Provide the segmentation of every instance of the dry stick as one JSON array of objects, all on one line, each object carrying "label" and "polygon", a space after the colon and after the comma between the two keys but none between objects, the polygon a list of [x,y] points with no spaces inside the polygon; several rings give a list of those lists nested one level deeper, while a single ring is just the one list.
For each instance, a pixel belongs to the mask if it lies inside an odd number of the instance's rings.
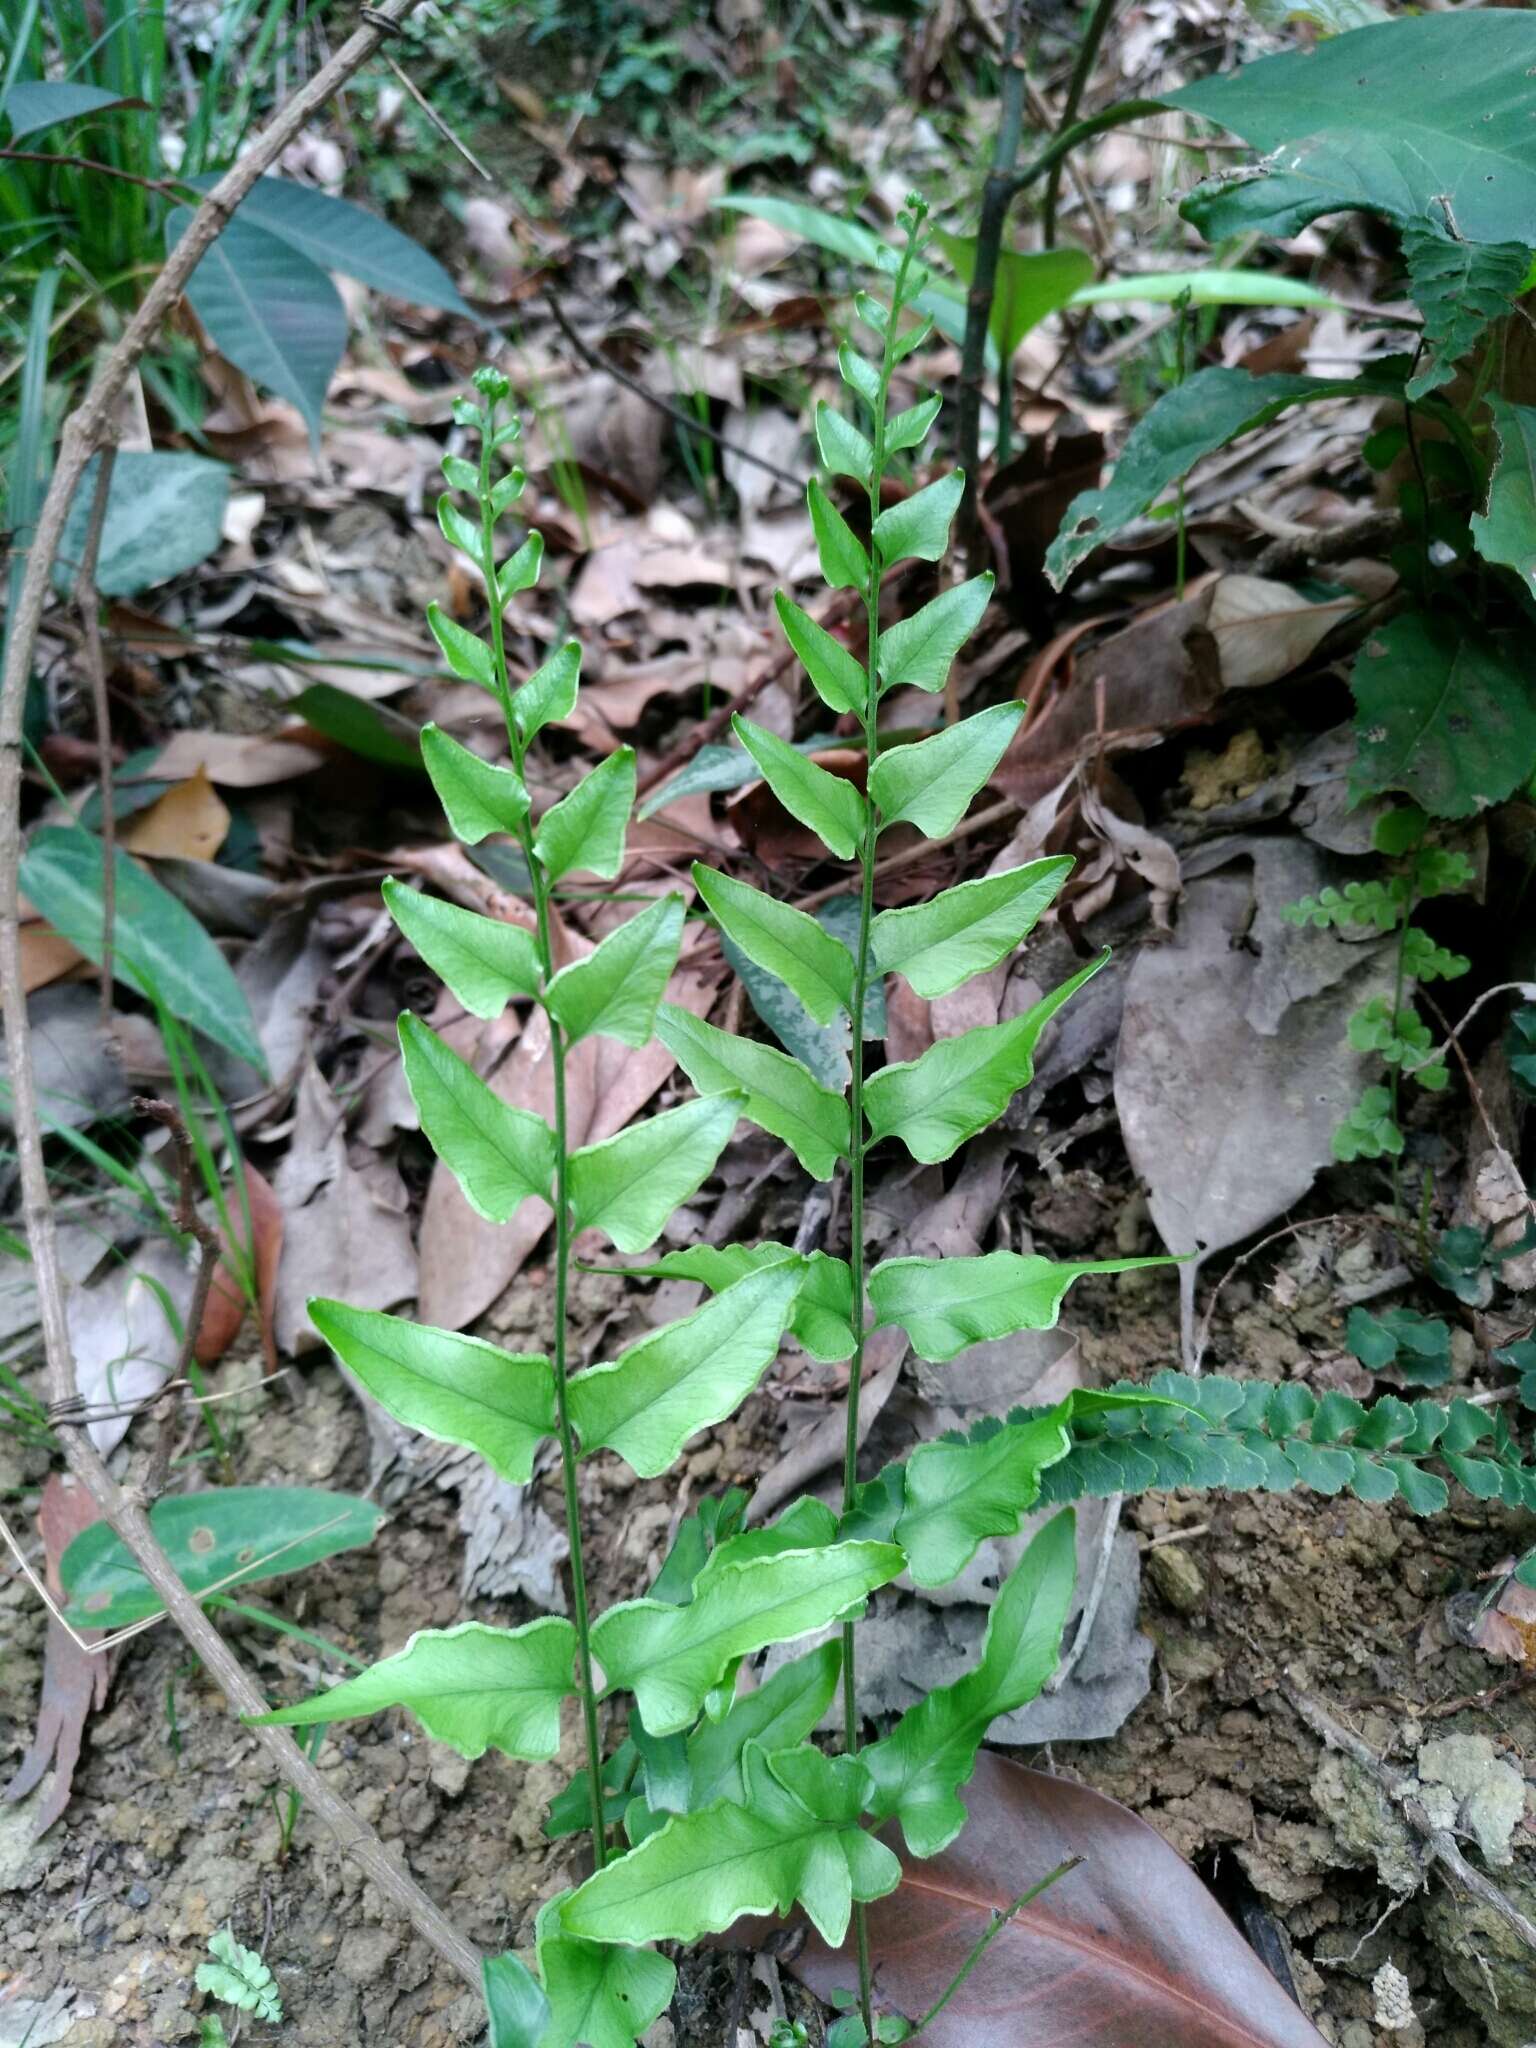
[{"label": "dry stick", "polygon": [[1467,1861],[1451,1834],[1433,1823],[1417,1795],[1421,1787],[1415,1777],[1384,1762],[1360,1736],[1339,1721],[1318,1699],[1299,1688],[1288,1675],[1280,1681],[1280,1691],[1304,1723],[1329,1746],[1349,1756],[1401,1810],[1413,1829],[1423,1836],[1426,1860],[1439,1863],[1464,1889],[1503,1920],[1529,1949],[1536,1951],[1536,1926],[1486,1877]]},{"label": "dry stick", "polygon": [[[81,405],[65,423],[54,474],[39,515],[11,627],[0,694],[0,1007],[10,1058],[11,1097],[26,1225],[54,1406],[78,1398],[44,1157],[20,956],[18,894],[22,713],[26,686],[64,524],[87,463],[106,435],[124,385],[200,261],[246,193],[313,116],[377,49],[386,31],[372,25],[357,30],[284,106],[204,200],[118,341],[105,357]],[[240,1715],[263,1715],[268,1704],[259,1688],[179,1579],[143,1510],[122,1491],[83,1431],[61,1429],[67,1463],[129,1552],[199,1659]],[[281,1728],[258,1727],[252,1732],[278,1771],[331,1829],[382,1894],[477,1991],[481,1958]],[[415,0],[383,0],[377,16],[393,22],[409,11]]]},{"label": "dry stick", "polygon": [[196,1204],[196,1168],[190,1137],[182,1117],[169,1102],[152,1098],[138,1098],[134,1110],[160,1123],[170,1134],[176,1155],[178,1175],[178,1202],[174,1219],[177,1229],[197,1242],[200,1254],[191,1302],[185,1319],[176,1367],[170,1384],[157,1398],[159,1429],[144,1478],[136,1490],[143,1506],[153,1506],[168,1478],[179,1404],[167,1397],[176,1383],[188,1381],[222,1248],[217,1232],[200,1218]]},{"label": "dry stick", "polygon": [[802,478],[736,442],[705,421],[669,401],[626,372],[581,335],[571,323],[552,289],[545,292],[546,303],[567,341],[588,362],[675,423],[682,430],[703,437],[739,459],[772,475],[800,495],[804,486]]},{"label": "dry stick", "polygon": [[110,440],[101,452],[77,584],[77,600],[81,618],[85,663],[91,693],[99,762],[102,853],[102,923],[100,973],[101,1022],[104,1033],[110,1033],[113,1025],[113,961],[115,914],[116,819],[111,724],[100,621],[100,601],[96,581],[99,554],[116,455],[115,443]]}]

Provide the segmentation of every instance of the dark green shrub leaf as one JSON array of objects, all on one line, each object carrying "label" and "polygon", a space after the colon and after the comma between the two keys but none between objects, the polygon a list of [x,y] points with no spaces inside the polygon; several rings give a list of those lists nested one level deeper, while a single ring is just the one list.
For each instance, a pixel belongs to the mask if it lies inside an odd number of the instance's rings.
[{"label": "dark green shrub leaf", "polygon": [[1473,513],[1470,524],[1474,545],[1486,561],[1514,569],[1528,594],[1536,590],[1536,407],[1517,405],[1490,391],[1486,399],[1497,441],[1497,457],[1490,484],[1486,512]]},{"label": "dark green shrub leaf", "polygon": [[1422,366],[1404,387],[1409,400],[1416,400],[1452,380],[1457,362],[1469,352],[1492,323],[1508,313],[1530,266],[1530,252],[1521,242],[1469,243],[1448,233],[1435,216],[1444,214],[1445,200],[1437,201],[1434,215],[1414,217],[1403,224],[1403,244],[1410,294],[1424,316]]},{"label": "dark green shrub leaf", "polygon": [[1359,749],[1350,787],[1358,798],[1402,789],[1433,817],[1464,818],[1510,795],[1536,765],[1536,703],[1524,658],[1512,636],[1492,636],[1451,617],[1406,612],[1370,633],[1358,656],[1351,676]]},{"label": "dark green shrub leaf", "polygon": [[[97,558],[96,585],[102,596],[129,596],[188,571],[219,548],[229,491],[229,473],[224,465],[191,454],[122,450],[115,457]],[[85,547],[100,459],[95,455],[87,465],[71,503],[53,570],[54,585],[62,591],[73,588]]]}]

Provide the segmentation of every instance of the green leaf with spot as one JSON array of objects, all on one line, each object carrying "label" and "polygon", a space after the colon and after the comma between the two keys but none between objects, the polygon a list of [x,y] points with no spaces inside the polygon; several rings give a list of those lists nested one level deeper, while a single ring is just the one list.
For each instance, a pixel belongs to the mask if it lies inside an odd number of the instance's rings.
[{"label": "green leaf with spot", "polygon": [[613,1137],[575,1151],[569,1161],[568,1184],[573,1230],[601,1228],[622,1251],[635,1254],[651,1245],[677,1207],[692,1196],[711,1173],[743,1110],[742,1096],[723,1094],[707,1096],[628,1127]]},{"label": "green leaf with spot", "polygon": [[605,1036],[637,1049],[644,1047],[653,1034],[656,1009],[676,964],[686,914],[682,897],[674,892],[660,899],[605,936],[591,954],[566,966],[556,974],[545,993],[544,1004],[572,1045],[589,1034]]},{"label": "green leaf with spot", "polygon": [[409,1012],[401,1014],[398,1029],[406,1080],[424,1132],[440,1160],[453,1172],[471,1206],[489,1222],[504,1223],[527,1196],[549,1199],[555,1163],[555,1138],[541,1117],[503,1102],[472,1068],[419,1019]]},{"label": "green leaf with spot", "polygon": [[848,1156],[850,1123],[847,1099],[819,1085],[799,1062],[772,1048],[716,1029],[677,1006],[665,1003],[658,1008],[656,1032],[702,1094],[737,1093],[746,1095],[745,1116],[789,1145],[807,1172],[820,1181],[830,1177],[839,1158]]},{"label": "green leaf with spot", "polygon": [[903,821],[912,823],[930,839],[951,833],[999,762],[1026,714],[1023,703],[1007,703],[988,708],[945,728],[929,739],[889,747],[881,753],[870,774],[870,794],[880,810],[882,827]]},{"label": "green leaf with spot", "polygon": [[792,1264],[783,1261],[749,1274],[683,1318],[646,1335],[611,1362],[598,1364],[572,1377],[568,1384],[569,1411],[585,1455],[602,1447],[616,1451],[641,1478],[657,1477],[669,1468],[691,1436],[731,1415],[776,1357],[801,1276]]},{"label": "green leaf with spot", "polygon": [[433,1440],[474,1448],[506,1481],[529,1484],[538,1445],[556,1430],[555,1388],[549,1360],[541,1355],[512,1354],[485,1340],[322,1298],[307,1304],[314,1326],[352,1376],[397,1420]]},{"label": "green leaf with spot", "polygon": [[242,1717],[251,1725],[309,1726],[368,1716],[391,1707],[406,1706],[431,1736],[472,1760],[491,1748],[526,1761],[549,1760],[559,1748],[560,1702],[574,1690],[575,1629],[564,1617],[545,1616],[510,1631],[470,1622],[448,1629],[415,1632],[401,1651],[316,1696],[265,1715]]},{"label": "green leaf with spot", "polygon": [[384,881],[382,891],[386,907],[399,930],[467,1011],[484,1019],[499,1018],[512,996],[536,994],[541,979],[537,947],[533,934],[520,926],[474,912],[418,892],[390,877]]},{"label": "green leaf with spot", "polygon": [[881,972],[899,972],[919,996],[932,1001],[999,963],[1025,938],[1060,891],[1074,863],[1068,856],[1043,859],[956,885],[924,903],[877,913],[870,928],[874,960]]}]

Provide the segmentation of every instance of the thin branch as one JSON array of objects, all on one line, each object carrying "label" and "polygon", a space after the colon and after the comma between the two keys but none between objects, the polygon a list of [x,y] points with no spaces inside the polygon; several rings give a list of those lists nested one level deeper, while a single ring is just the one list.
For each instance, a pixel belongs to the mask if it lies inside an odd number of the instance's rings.
[{"label": "thin branch", "polygon": [[672,421],[681,430],[705,438],[737,458],[766,472],[801,495],[804,479],[734,441],[707,422],[676,405],[618,366],[612,359],[582,337],[567,316],[552,289],[545,294],[546,303],[566,340],[586,361]]},{"label": "thin branch", "polygon": [[116,456],[116,443],[109,440],[101,452],[77,584],[77,601],[81,619],[84,659],[91,695],[99,761],[102,855],[102,926],[99,970],[101,1022],[104,1033],[110,1034],[113,1026],[113,970],[114,966],[116,826],[111,721],[100,621],[100,599],[96,583],[97,567]]},{"label": "thin branch", "polygon": [[[378,49],[386,31],[376,22],[399,20],[415,0],[383,0],[374,22],[355,31],[282,107],[200,205],[116,344],[102,360],[85,398],[65,423],[53,476],[40,511],[10,626],[0,693],[0,1005],[9,1057],[9,1080],[25,1219],[54,1406],[78,1397],[45,1161],[21,964],[18,906],[23,706],[54,561],[86,465],[108,434],[122,389],[199,263],[243,197],[314,116]],[[143,1509],[124,1494],[83,1430],[61,1431],[67,1462],[132,1556],[195,1654],[241,1716],[265,1714],[266,1698],[176,1574]],[[379,1890],[478,1992],[481,1958],[282,1728],[256,1727],[253,1734],[281,1775],[325,1822]]]},{"label": "thin branch", "polygon": [[[1095,0],[1094,8],[1081,39],[1062,105],[1058,129],[1067,130],[1073,126],[1105,33],[1118,0]],[[1049,250],[1055,243],[1063,160],[1058,160],[1049,168],[1042,206],[1042,245]]]},{"label": "thin branch", "polygon": [[134,185],[183,204],[189,188],[182,185],[181,181],[147,178],[95,160],[75,155],[33,151],[6,147],[0,149],[0,160],[20,161],[84,170]]},{"label": "thin branch", "polygon": [[137,1490],[145,1506],[151,1506],[166,1486],[175,1436],[178,1403],[167,1397],[176,1383],[188,1381],[211,1290],[223,1250],[217,1232],[198,1215],[196,1199],[196,1165],[190,1137],[182,1117],[168,1101],[141,1097],[134,1102],[135,1111],[160,1123],[170,1134],[176,1156],[178,1175],[178,1203],[174,1218],[176,1228],[197,1242],[200,1254],[191,1302],[185,1319],[177,1363],[170,1383],[157,1397],[159,1428],[145,1477]]}]

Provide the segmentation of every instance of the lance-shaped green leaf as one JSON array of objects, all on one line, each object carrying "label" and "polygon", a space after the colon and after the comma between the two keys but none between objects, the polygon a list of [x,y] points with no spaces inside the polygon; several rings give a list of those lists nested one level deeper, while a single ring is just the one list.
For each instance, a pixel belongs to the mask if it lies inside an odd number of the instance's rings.
[{"label": "lance-shaped green leaf", "polygon": [[586,775],[574,789],[542,815],[534,837],[534,849],[551,883],[570,872],[579,870],[612,879],[623,863],[626,826],[635,800],[636,775],[634,750],[624,745]]},{"label": "lance-shaped green leaf", "polygon": [[778,800],[790,814],[817,834],[832,852],[845,859],[852,858],[862,838],[866,819],[865,799],[849,780],[826,770],[780,738],[738,715],[732,718],[733,730],[762,772]]},{"label": "lance-shaped green leaf", "polygon": [[919,445],[926,437],[942,406],[941,397],[933,396],[889,417],[885,425],[884,446],[888,454]]},{"label": "lance-shaped green leaf", "polygon": [[929,837],[941,837],[955,828],[1001,758],[1026,715],[1023,703],[1009,702],[988,708],[945,728],[929,739],[890,747],[881,753],[870,774],[870,792],[881,813],[882,827],[901,821],[911,822]]},{"label": "lance-shaped green leaf", "polygon": [[501,564],[496,573],[496,595],[503,609],[512,597],[529,588],[537,582],[543,558],[544,544],[542,533],[530,531],[511,557]]},{"label": "lance-shaped green leaf", "polygon": [[862,591],[867,585],[870,574],[869,556],[839,509],[830,500],[820,483],[814,477],[808,485],[807,501],[824,579],[833,589],[847,587]]},{"label": "lance-shaped green leaf", "polygon": [[534,935],[520,926],[474,912],[418,892],[390,877],[383,882],[384,902],[400,932],[470,1014],[490,1020],[500,1016],[511,996],[536,994],[541,976]]},{"label": "lance-shaped green leaf", "polygon": [[1453,379],[1458,361],[1467,355],[1490,325],[1507,314],[1522,288],[1532,258],[1523,242],[1467,242],[1447,232],[1433,216],[1419,216],[1404,223],[1402,240],[1410,293],[1424,316],[1420,364],[1404,389],[1409,400],[1416,400]]},{"label": "lance-shaped green leaf", "polygon": [[912,1580],[921,1587],[945,1584],[958,1575],[987,1537],[1014,1534],[1039,1499],[1043,1471],[1066,1456],[1072,1441],[1067,1425],[1071,1397],[1053,1410],[1024,1422],[1003,1424],[983,1440],[921,1444],[907,1459],[902,1510],[896,1524],[896,1540],[904,1552]]},{"label": "lance-shaped green leaf", "polygon": [[713,1169],[742,1112],[743,1097],[731,1095],[706,1096],[631,1126],[611,1138],[580,1149],[570,1157],[568,1185],[574,1231],[597,1226],[624,1252],[637,1253],[652,1244],[675,1209],[696,1192]]},{"label": "lance-shaped green leaf", "polygon": [[692,1434],[731,1415],[777,1354],[801,1275],[784,1261],[744,1277],[685,1318],[648,1334],[611,1362],[599,1364],[572,1377],[567,1388],[570,1413],[585,1455],[604,1447],[614,1450],[642,1477],[655,1477],[668,1469]]},{"label": "lance-shaped green leaf", "polygon": [[845,475],[868,487],[873,469],[873,449],[868,439],[860,429],[824,401],[818,401],[815,415],[816,440],[823,464],[831,473]]},{"label": "lance-shaped green leaf", "polygon": [[529,801],[522,779],[513,769],[490,764],[430,723],[422,728],[420,739],[422,758],[455,836],[464,844],[474,845],[493,833],[515,833],[528,815]]},{"label": "lance-shaped green leaf", "polygon": [[545,725],[568,718],[577,699],[582,653],[581,645],[573,640],[565,643],[514,692],[512,700],[515,720],[525,746]]},{"label": "lance-shaped green leaf", "polygon": [[459,508],[450,492],[439,495],[436,508],[440,531],[451,547],[464,555],[484,576],[491,566],[486,554],[483,530],[478,518],[472,518]]},{"label": "lance-shaped green leaf", "polygon": [[642,1721],[657,1736],[692,1726],[708,1694],[736,1660],[772,1643],[790,1642],[856,1612],[871,1591],[895,1578],[906,1565],[902,1552],[892,1544],[855,1542],[757,1557],[720,1566],[685,1607],[645,1598],[612,1608],[595,1622],[591,1640],[609,1688],[634,1692]]},{"label": "lance-shaped green leaf", "polygon": [[655,1031],[702,1094],[745,1093],[745,1116],[789,1145],[805,1170],[818,1180],[829,1179],[839,1158],[848,1156],[850,1123],[847,1099],[819,1085],[799,1062],[770,1047],[718,1030],[677,1006],[660,1004]]},{"label": "lance-shaped green leaf", "polygon": [[684,924],[685,909],[682,897],[675,893],[665,896],[608,934],[590,954],[557,972],[545,994],[544,1005],[564,1031],[569,1045],[594,1032],[638,1049],[646,1045],[653,1033],[656,1008],[675,966]]},{"label": "lance-shaped green leaf", "polygon": [[990,571],[941,593],[909,617],[899,620],[881,633],[877,651],[878,672],[885,687],[910,686],[932,692],[943,689],[955,656],[980,622],[993,591],[995,579]]},{"label": "lance-shaped green leaf", "polygon": [[687,1752],[691,1775],[690,1808],[699,1808],[721,1798],[740,1802],[745,1796],[743,1761],[747,1744],[755,1742],[769,1752],[799,1744],[813,1733],[833,1700],[841,1670],[841,1641],[834,1638],[782,1667],[762,1685],[738,1697],[719,1721],[703,1720],[688,1738]]},{"label": "lance-shaped green leaf", "polygon": [[485,1340],[318,1298],[307,1304],[314,1327],[357,1381],[399,1421],[433,1440],[466,1446],[479,1452],[504,1479],[519,1485],[530,1483],[538,1443],[556,1430],[555,1390],[551,1366],[545,1356],[512,1354]]},{"label": "lance-shaped green leaf", "polygon": [[1060,890],[1073,864],[1069,856],[1041,859],[1010,870],[958,884],[926,902],[878,913],[870,927],[874,961],[882,973],[899,972],[919,996],[931,1000],[948,993],[971,977],[996,965],[1028,934]]},{"label": "lance-shaped green leaf", "polygon": [[680,1816],[577,1889],[566,1901],[561,1915],[566,1928],[600,1941],[637,1938],[691,1940],[723,1930],[747,1914],[787,1913],[800,1902],[824,1939],[835,1947],[845,1936],[853,1899],[882,1897],[900,1882],[900,1864],[892,1852],[857,1825],[858,1802],[868,1779],[857,1759],[817,1757],[817,1764],[797,1771],[778,1755],[772,1761],[816,1800],[816,1812],[782,1782],[761,1749],[753,1744],[746,1752],[748,1804],[720,1801],[695,1813]]},{"label": "lance-shaped green leaf", "polygon": [[493,693],[497,693],[498,685],[493,650],[476,635],[449,617],[438,604],[432,602],[427,605],[427,623],[450,671],[459,679],[471,682]]},{"label": "lance-shaped green leaf", "polygon": [[482,1961],[482,1988],[487,2010],[488,2030],[485,2048],[540,2048],[550,2020],[550,2007],[537,1978],[514,1952],[508,1951]]},{"label": "lance-shaped green leaf", "polygon": [[555,1159],[554,1137],[541,1117],[503,1102],[483,1080],[416,1016],[403,1012],[398,1027],[406,1080],[424,1131],[435,1153],[454,1174],[471,1206],[488,1221],[502,1224],[529,1195],[549,1199]]},{"label": "lance-shaped green leaf", "polygon": [[867,677],[864,667],[845,646],[780,591],[773,600],[786,637],[824,702],[835,711],[861,714],[867,690]]},{"label": "lance-shaped green leaf", "polygon": [[996,1120],[1016,1092],[1033,1077],[1033,1054],[1044,1024],[1108,959],[1107,951],[1027,1012],[1000,1025],[979,1027],[954,1038],[939,1041],[916,1060],[885,1067],[867,1083],[864,1100],[872,1137],[899,1137],[914,1158],[929,1164],[945,1160],[967,1139]]},{"label": "lance-shaped green leaf", "polygon": [[413,1634],[401,1651],[317,1696],[266,1715],[246,1717],[253,1725],[311,1726],[371,1715],[392,1706],[406,1706],[432,1735],[472,1760],[491,1748],[528,1761],[545,1761],[559,1749],[560,1701],[572,1692],[576,1631],[565,1618],[546,1616],[511,1631],[473,1623]]},{"label": "lance-shaped green leaf", "polygon": [[899,1258],[881,1262],[869,1276],[869,1291],[879,1325],[904,1327],[920,1358],[943,1363],[974,1343],[992,1340],[1023,1330],[1054,1328],[1067,1290],[1079,1278],[1088,1273],[1112,1273],[1174,1263],[1161,1255],[1100,1262],[1059,1263],[1037,1255],[998,1251],[978,1257]]},{"label": "lance-shaped green leaf", "polygon": [[963,496],[965,474],[958,469],[878,514],[873,523],[872,534],[881,564],[886,566],[903,559],[914,558],[936,563],[947,552],[951,522]]},{"label": "lance-shaped green leaf", "polygon": [[868,1808],[879,1822],[897,1817],[910,1852],[921,1859],[934,1856],[951,1843],[965,1825],[966,1810],[957,1793],[974,1771],[976,1752],[993,1720],[1035,1698],[1056,1668],[1062,1635],[1071,1605],[1076,1571],[1074,1516],[1066,1509],[1045,1525],[999,1591],[990,1612],[980,1662],[954,1683],[934,1690],[903,1714],[887,1737],[859,1753],[875,1785]]},{"label": "lance-shaped green leaf", "polygon": [[572,1894],[564,1893],[548,1901],[537,1916],[536,1951],[540,1976],[552,2015],[547,2030],[530,2048],[629,2048],[669,2004],[675,1988],[677,1971],[670,1960],[653,1949],[587,1939],[566,1930],[561,1915]]},{"label": "lance-shaped green leaf", "polygon": [[748,1273],[783,1260],[796,1264],[803,1275],[789,1328],[802,1347],[821,1362],[838,1362],[849,1357],[855,1345],[852,1327],[852,1277],[847,1261],[819,1251],[805,1256],[779,1243],[768,1241],[750,1245],[738,1244],[721,1247],[698,1245],[667,1252],[655,1262],[623,1270],[644,1277],[672,1277],[696,1280],[716,1293]]},{"label": "lance-shaped green leaf", "polygon": [[1536,594],[1536,407],[1514,404],[1491,392],[1486,399],[1497,441],[1497,459],[1490,479],[1486,512],[1473,513],[1470,524],[1475,547],[1485,561],[1510,567],[1521,579],[1528,594]]},{"label": "lance-shaped green leaf", "polygon": [[819,1024],[828,1024],[840,1009],[852,1011],[855,971],[850,951],[811,916],[756,889],[696,862],[691,872],[701,897],[727,937],[756,963],[785,982]]}]

